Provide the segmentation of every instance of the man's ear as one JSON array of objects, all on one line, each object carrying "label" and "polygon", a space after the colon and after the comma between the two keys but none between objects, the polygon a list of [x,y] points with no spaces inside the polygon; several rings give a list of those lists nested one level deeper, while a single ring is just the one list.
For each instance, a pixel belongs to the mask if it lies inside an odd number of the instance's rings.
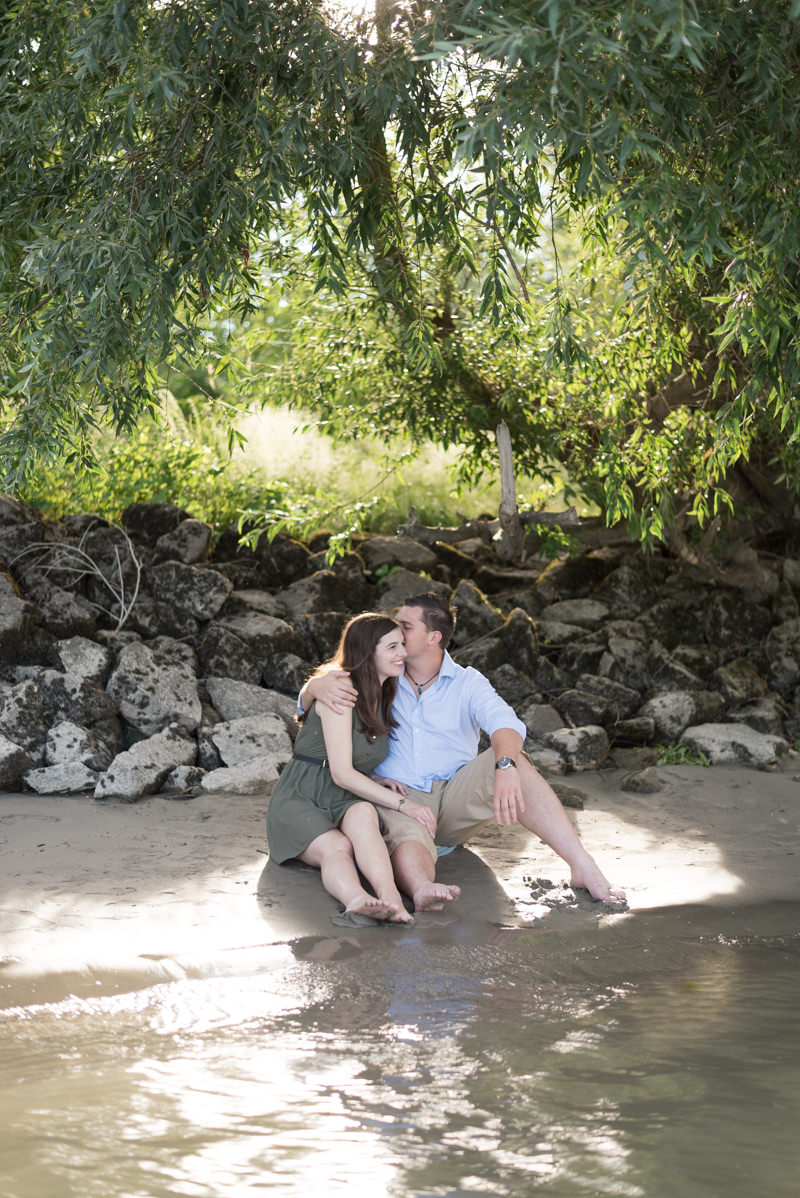
[{"label": "man's ear", "polygon": [[432,643],[440,644],[442,638],[442,634],[440,630],[430,630],[429,635],[432,639]]}]

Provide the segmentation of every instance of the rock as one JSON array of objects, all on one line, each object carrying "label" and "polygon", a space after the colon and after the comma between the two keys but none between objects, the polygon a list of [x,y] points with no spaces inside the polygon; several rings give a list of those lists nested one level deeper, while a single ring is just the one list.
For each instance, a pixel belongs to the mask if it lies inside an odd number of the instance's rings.
[{"label": "rock", "polygon": [[652,719],[656,737],[668,745],[676,742],[685,728],[695,719],[695,703],[691,693],[684,691],[673,691],[657,694],[643,704],[638,713],[638,717]]},{"label": "rock", "polygon": [[610,617],[610,610],[606,604],[593,599],[563,599],[548,605],[542,609],[539,619],[545,621],[554,621],[569,625],[574,625],[587,629],[595,629]]},{"label": "rock", "polygon": [[0,557],[10,562],[27,549],[34,545],[48,540],[48,525],[36,508],[7,494],[0,494]]},{"label": "rock", "polygon": [[482,638],[459,649],[453,649],[452,655],[455,662],[467,668],[471,667],[488,676],[505,664],[512,655],[508,653],[501,639],[495,636]]},{"label": "rock", "polygon": [[578,810],[583,810],[585,806],[585,795],[577,788],[562,782],[554,781],[551,785],[553,790],[557,796],[563,807]]},{"label": "rock", "polygon": [[222,616],[214,622],[214,627],[223,628],[232,633],[246,644],[252,657],[258,660],[260,672],[271,657],[283,653],[291,653],[302,656],[307,648],[296,631],[284,620],[262,613],[249,611]]},{"label": "rock", "polygon": [[186,613],[201,622],[212,620],[219,613],[233,589],[233,585],[227,577],[213,569],[171,561],[167,561],[149,569],[146,574],[147,585],[156,599],[170,604],[181,613]]},{"label": "rock", "polygon": [[793,590],[800,591],[800,560],[794,558],[788,557],[783,560],[783,578]]},{"label": "rock", "polygon": [[41,622],[45,625],[50,633],[59,638],[71,638],[75,637],[88,638],[94,636],[97,626],[97,615],[91,603],[83,596],[54,585],[49,582],[42,581],[28,589],[28,595],[37,605]]},{"label": "rock", "polygon": [[208,676],[224,676],[252,684],[259,683],[263,669],[260,657],[255,657],[247,643],[224,626],[212,623],[205,632],[198,646],[198,656],[202,673]]},{"label": "rock", "polygon": [[[235,589],[230,593],[220,614],[224,616],[251,611],[259,612],[279,618],[285,618],[287,614],[285,606],[277,597],[267,590],[257,588],[245,589]],[[341,620],[341,613],[337,613],[337,617]]]},{"label": "rock", "polygon": [[616,569],[611,571],[593,591],[591,596],[594,600],[602,603],[618,617],[635,617],[654,602],[658,592],[657,583],[647,575],[646,571],[624,562]]},{"label": "rock", "polygon": [[462,646],[484,635],[498,631],[504,624],[503,617],[496,607],[491,605],[484,594],[469,580],[461,580],[452,595],[451,602],[457,609],[457,619],[453,642],[454,646]]},{"label": "rock", "polygon": [[148,649],[153,653],[166,659],[182,663],[195,675],[198,671],[198,659],[195,651],[191,644],[177,638],[161,635],[145,642]]},{"label": "rock", "polygon": [[176,560],[185,564],[196,564],[207,559],[213,533],[211,526],[202,521],[192,518],[186,518],[173,529],[161,535],[155,542],[155,550],[165,558]]},{"label": "rock", "polygon": [[545,604],[551,604],[559,601],[563,598],[581,598],[587,596],[596,589],[619,563],[594,553],[551,562],[538,578],[535,589]]},{"label": "rock", "polygon": [[782,704],[774,698],[764,697],[746,703],[737,710],[728,713],[727,720],[731,722],[744,723],[759,732],[774,736],[784,737],[784,724]]},{"label": "rock", "polygon": [[359,552],[369,571],[374,574],[384,566],[400,566],[412,572],[430,571],[439,561],[437,554],[426,546],[408,537],[372,536],[366,539],[359,545]]},{"label": "rock", "polygon": [[531,762],[537,770],[544,774],[564,774],[567,769],[567,765],[561,754],[554,749],[544,748],[534,742],[526,741],[524,745],[525,752]]},{"label": "rock", "polygon": [[609,725],[607,731],[614,746],[640,746],[651,744],[655,738],[656,728],[654,718],[645,716],[636,716],[618,721]]},{"label": "rock", "polygon": [[107,648],[83,636],[73,636],[58,641],[55,647],[56,654],[64,672],[71,675],[88,679],[102,686],[108,677],[114,660],[112,652]]},{"label": "rock", "polygon": [[292,757],[292,743],[282,717],[268,713],[238,718],[218,724],[211,730],[211,737],[225,766],[240,765],[254,758],[268,754],[281,760],[284,764]]},{"label": "rock", "polygon": [[334,655],[338,647],[343,629],[347,621],[347,614],[341,611],[326,612],[322,611],[293,617],[293,625],[304,641],[312,648],[314,660],[321,662],[330,658]]},{"label": "rock", "polygon": [[277,690],[287,695],[296,697],[313,671],[308,662],[294,654],[277,654],[265,662],[261,677],[263,683],[265,687]]},{"label": "rock", "polygon": [[705,637],[708,642],[736,652],[740,654],[751,645],[763,642],[770,630],[772,623],[771,613],[767,607],[749,602],[743,598],[741,594],[716,592],[707,601],[705,623]]},{"label": "rock", "polygon": [[351,612],[352,595],[347,585],[332,569],[320,570],[305,578],[296,581],[277,593],[276,599],[288,614],[288,620],[306,613],[339,611],[342,626]]},{"label": "rock", "polygon": [[224,677],[211,677],[206,680],[208,694],[215,708],[223,721],[230,721],[250,716],[270,713],[280,716],[285,724],[296,725],[297,704],[295,700],[277,691]]},{"label": "rock", "polygon": [[83,676],[51,669],[33,668],[33,677],[40,686],[44,708],[52,721],[70,720],[87,727],[115,718],[118,714],[118,708],[111,695],[96,682]]},{"label": "rock", "polygon": [[205,774],[201,782],[201,788],[205,793],[258,794],[269,795],[284,763],[278,755],[264,754],[235,767],[217,769]]},{"label": "rock", "polygon": [[604,729],[598,724],[574,728],[567,728],[548,733],[543,738],[545,745],[556,750],[563,759],[575,770],[593,768],[607,755],[609,747],[608,737]]},{"label": "rock", "polygon": [[703,689],[703,682],[670,654],[660,642],[656,640],[651,643],[647,656],[648,689],[652,692],[677,691],[693,691]]},{"label": "rock", "polygon": [[34,762],[40,763],[39,758],[43,756],[45,739],[49,722],[46,717],[40,685],[33,679],[28,679],[11,687],[4,695],[0,696],[0,731],[5,737],[30,753]]},{"label": "rock", "polygon": [[0,663],[7,665],[30,661],[29,651],[30,643],[36,621],[36,609],[29,603],[25,601],[10,574],[0,570]]},{"label": "rock", "polygon": [[448,599],[452,591],[449,585],[404,569],[400,569],[391,573],[378,586],[378,598],[380,609],[392,613],[406,602],[410,598],[422,593],[434,592]]},{"label": "rock", "polygon": [[587,629],[582,626],[536,617],[533,621],[541,651],[546,653],[554,649],[559,651],[566,645],[583,640],[587,637]]},{"label": "rock", "polygon": [[124,528],[133,539],[151,546],[155,546],[160,538],[175,532],[183,521],[191,518],[190,513],[171,504],[163,503],[135,503],[128,506],[122,514],[121,522]]},{"label": "rock", "polygon": [[124,627],[138,634],[139,639],[151,640],[155,638],[164,637],[174,639],[184,636],[196,637],[200,629],[200,622],[184,609],[178,608],[166,600],[157,600],[146,594],[141,593]]},{"label": "rock", "polygon": [[603,697],[595,693],[587,692],[576,689],[567,689],[553,700],[553,705],[562,716],[562,725],[576,726],[590,724],[602,724],[606,721],[608,706]]},{"label": "rock", "polygon": [[182,795],[189,797],[188,792],[195,792],[199,787],[205,772],[202,768],[190,765],[182,765],[173,769],[162,784],[161,793],[165,795]]},{"label": "rock", "polygon": [[106,741],[94,731],[80,726],[70,721],[64,720],[54,725],[47,733],[45,749],[45,761],[48,766],[80,763],[96,774],[104,771],[109,767],[115,755]]},{"label": "rock", "polygon": [[530,703],[521,707],[517,713],[519,717],[526,726],[528,737],[535,741],[541,740],[546,733],[560,729],[564,727],[564,721],[555,707],[549,704],[535,703]]},{"label": "rock", "polygon": [[28,787],[40,794],[70,794],[88,792],[94,792],[98,779],[98,774],[87,765],[77,761],[71,761],[51,765],[41,768],[30,770],[24,775],[24,781]]},{"label": "rock", "polygon": [[114,796],[131,799],[158,792],[163,782],[176,766],[194,764],[197,750],[195,742],[187,737],[182,727],[172,724],[167,728],[138,742],[115,758],[108,770],[98,781],[94,794],[96,800]]},{"label": "rock", "polygon": [[198,727],[202,712],[195,675],[183,663],[167,660],[151,652],[144,644],[134,643],[125,647],[120,654],[118,666],[112,674],[107,687],[110,696],[115,700],[124,719],[139,732],[149,737],[173,723],[189,733]]},{"label": "rock", "polygon": [[688,727],[681,736],[680,742],[692,751],[704,754],[711,764],[740,762],[765,768],[774,766],[780,757],[786,754],[789,748],[787,741],[780,737],[759,732],[745,724],[715,723]]},{"label": "rock", "polygon": [[23,774],[32,768],[33,762],[29,753],[23,748],[0,733],[0,791],[14,791],[21,783]]},{"label": "rock", "polygon": [[654,767],[647,767],[641,770],[629,774],[622,778],[621,787],[624,792],[639,794],[652,794],[657,793],[663,789],[663,783]]},{"label": "rock", "polygon": [[267,586],[280,588],[306,575],[309,571],[310,551],[302,543],[282,535],[277,535],[271,541],[265,533],[260,538],[256,546],[255,555],[259,565],[260,572]]},{"label": "rock", "polygon": [[537,693],[532,680],[511,664],[505,663],[488,674],[489,681],[501,697],[515,710],[525,703],[530,703],[541,698]]},{"label": "rock", "polygon": [[583,673],[579,675],[576,681],[576,690],[598,695],[606,702],[607,717],[610,721],[617,722],[633,715],[641,705],[641,695],[637,690],[604,676]]},{"label": "rock", "polygon": [[709,681],[720,690],[730,704],[737,704],[763,696],[767,690],[767,685],[747,658],[738,658],[724,664],[713,673]]}]

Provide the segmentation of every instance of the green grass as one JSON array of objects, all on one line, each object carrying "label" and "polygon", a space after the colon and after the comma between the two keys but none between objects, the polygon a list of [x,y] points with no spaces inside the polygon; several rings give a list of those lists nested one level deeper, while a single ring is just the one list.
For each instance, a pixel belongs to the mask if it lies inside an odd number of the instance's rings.
[{"label": "green grass", "polygon": [[[500,500],[499,482],[458,491],[450,477],[459,457],[430,445],[413,455],[410,446],[394,439],[387,445],[366,439],[338,443],[314,428],[303,428],[302,414],[271,409],[247,415],[238,428],[246,439],[243,446],[229,455],[226,429],[213,423],[206,411],[187,416],[173,402],[163,423],[145,422],[130,437],[104,437],[97,443],[98,470],[78,473],[64,462],[42,466],[33,482],[19,495],[55,519],[68,513],[93,512],[115,521],[131,502],[172,502],[211,524],[216,532],[246,519],[262,527],[306,537],[323,528],[343,537],[358,530],[393,533],[415,507],[423,525],[457,525],[463,516],[496,515]],[[525,481],[520,487],[520,506],[559,507],[557,491]]]}]

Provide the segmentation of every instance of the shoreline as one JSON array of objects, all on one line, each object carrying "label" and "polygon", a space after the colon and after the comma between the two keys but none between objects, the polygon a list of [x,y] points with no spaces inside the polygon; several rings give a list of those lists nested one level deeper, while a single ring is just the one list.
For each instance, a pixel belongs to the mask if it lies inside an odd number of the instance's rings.
[{"label": "shoreline", "polygon": [[[257,971],[304,939],[334,936],[338,905],[326,895],[314,870],[269,866],[265,838],[266,797],[205,794],[187,800],[155,796],[131,802],[22,794],[0,794],[0,846],[4,860],[0,891],[0,1009],[134,990],[187,978]],[[568,872],[558,857],[522,829],[487,828],[468,847],[441,859],[439,876],[462,883],[462,898],[443,912],[418,916],[413,929],[362,928],[347,934],[381,946],[419,940],[481,942],[501,928],[557,931],[560,936],[594,939],[617,928],[659,936],[692,926],[736,928],[736,912],[761,910],[760,935],[797,932],[794,904],[800,904],[800,765],[789,762],[782,771],[766,772],[735,766],[657,766],[662,790],[646,796],[622,791],[623,770],[569,774],[569,782],[584,794],[584,810],[568,810],[583,840],[611,881],[628,891],[627,912],[562,890]],[[533,879],[550,881],[559,900],[554,909],[542,903]]]}]

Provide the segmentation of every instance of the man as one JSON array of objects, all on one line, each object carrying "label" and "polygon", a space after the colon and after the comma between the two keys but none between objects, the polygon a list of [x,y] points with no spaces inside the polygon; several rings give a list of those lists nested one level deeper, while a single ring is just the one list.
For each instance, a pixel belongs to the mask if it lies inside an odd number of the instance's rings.
[{"label": "man", "polygon": [[[446,650],[455,627],[455,611],[439,596],[429,592],[409,598],[395,615],[405,637],[406,662],[393,710],[399,725],[391,739],[389,754],[377,768],[375,777],[399,795],[397,811],[380,811],[397,884],[413,900],[415,911],[438,910],[461,893],[458,887],[435,883],[436,846],[425,828],[401,814],[405,796],[430,807],[437,819],[436,841],[441,845],[460,845],[493,818],[501,827],[518,821],[561,856],[570,867],[572,887],[585,889],[598,901],[623,901],[625,893],[612,887],[581,842],[551,787],[522,753],[526,728],[480,672],[457,665]],[[300,696],[304,708],[314,699],[339,711],[353,706],[355,693],[345,673],[338,671],[309,681]],[[491,749],[477,753],[481,728],[490,736]]]}]

